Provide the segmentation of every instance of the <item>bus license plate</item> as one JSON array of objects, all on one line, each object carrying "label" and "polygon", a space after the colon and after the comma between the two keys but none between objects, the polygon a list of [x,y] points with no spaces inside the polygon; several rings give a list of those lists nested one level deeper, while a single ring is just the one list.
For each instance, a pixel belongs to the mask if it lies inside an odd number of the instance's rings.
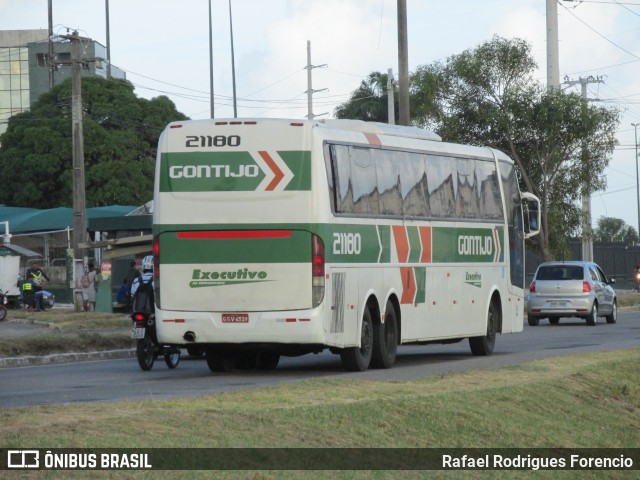
[{"label": "bus license plate", "polygon": [[249,315],[246,313],[222,313],[222,323],[249,323]]},{"label": "bus license plate", "polygon": [[132,339],[144,339],[145,333],[145,328],[138,328],[134,327],[132,330]]}]

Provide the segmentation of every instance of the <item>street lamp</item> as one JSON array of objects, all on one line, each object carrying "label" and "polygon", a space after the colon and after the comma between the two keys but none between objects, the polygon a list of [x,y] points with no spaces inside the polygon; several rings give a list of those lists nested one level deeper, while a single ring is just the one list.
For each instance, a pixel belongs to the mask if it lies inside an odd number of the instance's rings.
[{"label": "street lamp", "polygon": [[638,233],[640,236],[640,182],[638,170],[638,145],[637,128],[640,123],[633,123],[630,125],[634,126],[635,153],[636,173],[636,179],[637,201],[638,227]]}]

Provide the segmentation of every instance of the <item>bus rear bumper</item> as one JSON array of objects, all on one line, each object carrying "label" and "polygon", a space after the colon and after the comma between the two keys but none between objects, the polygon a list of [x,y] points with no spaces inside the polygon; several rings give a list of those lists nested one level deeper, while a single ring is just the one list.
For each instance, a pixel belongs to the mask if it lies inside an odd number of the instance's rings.
[{"label": "bus rear bumper", "polygon": [[156,310],[156,326],[159,343],[181,345],[200,344],[326,344],[326,338],[319,309],[309,310],[277,312],[241,313],[181,312]]}]

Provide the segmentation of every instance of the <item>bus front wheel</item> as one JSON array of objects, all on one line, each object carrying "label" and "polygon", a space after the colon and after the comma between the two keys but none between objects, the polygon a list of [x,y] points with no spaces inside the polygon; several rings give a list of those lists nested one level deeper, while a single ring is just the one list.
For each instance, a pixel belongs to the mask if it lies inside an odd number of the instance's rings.
[{"label": "bus front wheel", "polygon": [[343,367],[348,371],[364,371],[368,369],[371,362],[373,347],[373,326],[371,316],[369,310],[365,309],[363,316],[361,333],[360,346],[346,348],[341,351],[341,359]]},{"label": "bus front wheel", "polygon": [[490,355],[493,351],[495,343],[497,328],[499,321],[499,313],[493,300],[490,304],[487,316],[487,332],[485,336],[475,337],[469,338],[470,347],[473,355],[480,356],[485,356]]}]

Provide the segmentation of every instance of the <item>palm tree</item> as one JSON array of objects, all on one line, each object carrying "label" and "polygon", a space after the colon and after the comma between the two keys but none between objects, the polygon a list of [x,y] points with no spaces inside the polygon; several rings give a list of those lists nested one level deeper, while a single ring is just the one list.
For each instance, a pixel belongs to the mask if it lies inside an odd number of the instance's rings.
[{"label": "palm tree", "polygon": [[341,119],[358,119],[367,121],[388,122],[388,108],[387,81],[388,75],[380,72],[371,72],[365,81],[364,79],[358,88],[352,92],[350,99],[345,103],[337,107],[334,112],[335,117]]}]

